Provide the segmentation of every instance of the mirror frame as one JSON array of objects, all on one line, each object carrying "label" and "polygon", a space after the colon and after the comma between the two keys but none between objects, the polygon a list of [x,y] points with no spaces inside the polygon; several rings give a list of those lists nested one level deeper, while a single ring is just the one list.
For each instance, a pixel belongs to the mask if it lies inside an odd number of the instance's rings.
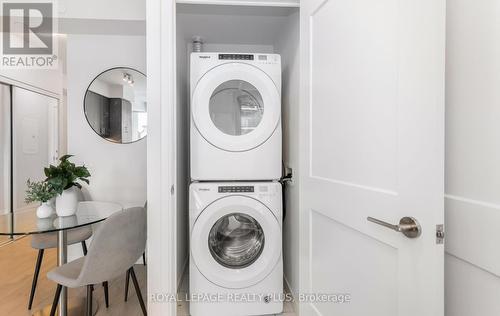
[{"label": "mirror frame", "polygon": [[[89,121],[86,112],[85,103],[86,101],[87,93],[89,89],[96,79],[106,72],[118,69],[128,69],[137,72],[141,74],[147,79],[147,75],[145,74],[141,71],[131,67],[125,66],[116,66],[107,69],[101,72],[95,76],[87,87],[84,93],[83,102],[83,114],[88,125],[93,132],[101,139],[114,144],[124,145],[133,144],[138,142],[147,138],[147,134],[143,137],[139,139],[129,142],[124,143],[115,141],[105,138],[98,133],[97,132],[92,126]],[[146,97],[147,99],[147,94]]]}]

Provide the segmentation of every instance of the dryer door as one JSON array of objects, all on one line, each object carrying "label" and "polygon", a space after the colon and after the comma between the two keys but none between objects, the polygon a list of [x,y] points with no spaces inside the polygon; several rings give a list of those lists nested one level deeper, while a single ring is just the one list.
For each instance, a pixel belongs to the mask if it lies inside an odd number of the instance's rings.
[{"label": "dryer door", "polygon": [[258,283],[271,273],[281,257],[281,226],[272,212],[262,203],[252,198],[244,196],[229,196],[215,201],[203,210],[195,222],[191,234],[191,253],[195,264],[201,273],[211,282],[225,288],[246,288]]},{"label": "dryer door", "polygon": [[281,103],[279,94],[276,86],[272,80],[266,73],[254,66],[242,63],[228,63],[216,67],[206,73],[198,82],[192,93],[192,116],[195,126],[206,141],[223,150],[237,152],[250,150],[262,144],[273,134],[277,127],[281,116]]}]

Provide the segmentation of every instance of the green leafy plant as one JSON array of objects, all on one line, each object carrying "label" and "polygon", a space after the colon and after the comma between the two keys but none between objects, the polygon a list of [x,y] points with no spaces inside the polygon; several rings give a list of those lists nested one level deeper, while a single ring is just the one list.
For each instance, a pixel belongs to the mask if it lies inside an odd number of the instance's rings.
[{"label": "green leafy plant", "polygon": [[81,185],[79,181],[89,184],[89,179],[88,179],[91,175],[87,168],[83,165],[84,166],[77,166],[73,163],[69,161],[69,158],[73,157],[73,155],[64,155],[59,159],[60,161],[57,166],[51,165],[47,168],[43,168],[47,179],[45,180],[52,189],[58,194],[62,194],[63,191],[72,187],[75,186],[81,189]]},{"label": "green leafy plant", "polygon": [[40,202],[44,203],[48,201],[57,195],[57,194],[47,182],[42,181],[34,182],[29,179],[27,181],[27,187],[25,201],[28,204],[35,202]]}]

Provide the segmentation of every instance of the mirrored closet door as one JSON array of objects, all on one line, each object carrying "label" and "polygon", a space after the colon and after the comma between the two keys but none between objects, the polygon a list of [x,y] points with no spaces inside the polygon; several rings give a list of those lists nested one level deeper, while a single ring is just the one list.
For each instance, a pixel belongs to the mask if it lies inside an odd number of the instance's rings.
[{"label": "mirrored closet door", "polygon": [[[0,83],[0,213],[4,214],[24,211],[36,205],[29,205],[24,202],[26,187],[26,183],[28,179],[36,181],[44,179],[43,168],[57,160],[58,154],[58,100],[54,98],[26,89]],[[10,223],[4,223],[4,225],[12,225],[13,217]],[[0,239],[0,244],[6,240]]]}]

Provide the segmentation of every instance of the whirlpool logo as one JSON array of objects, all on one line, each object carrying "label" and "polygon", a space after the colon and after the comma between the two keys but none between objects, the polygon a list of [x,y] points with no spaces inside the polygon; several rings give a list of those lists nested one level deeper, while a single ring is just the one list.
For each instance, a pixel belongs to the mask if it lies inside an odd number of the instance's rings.
[{"label": "whirlpool logo", "polygon": [[9,68],[53,68],[57,66],[56,44],[55,35],[54,3],[50,1],[38,2],[1,1],[1,14],[3,18],[2,25],[2,47],[1,66]]}]

